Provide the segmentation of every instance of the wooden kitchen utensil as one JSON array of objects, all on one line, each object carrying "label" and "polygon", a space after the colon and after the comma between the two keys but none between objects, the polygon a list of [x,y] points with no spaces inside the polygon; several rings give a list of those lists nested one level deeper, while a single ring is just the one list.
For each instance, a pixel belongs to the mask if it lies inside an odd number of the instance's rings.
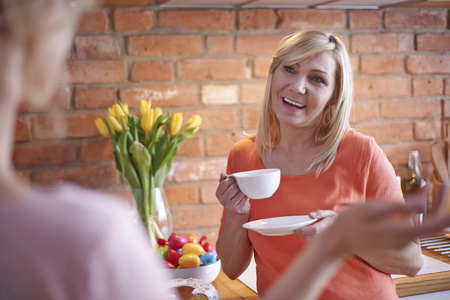
[{"label": "wooden kitchen utensil", "polygon": [[446,184],[450,184],[450,179],[449,170],[447,166],[447,148],[446,143],[442,140],[437,140],[431,144],[430,148],[431,160],[437,176],[442,183]]}]

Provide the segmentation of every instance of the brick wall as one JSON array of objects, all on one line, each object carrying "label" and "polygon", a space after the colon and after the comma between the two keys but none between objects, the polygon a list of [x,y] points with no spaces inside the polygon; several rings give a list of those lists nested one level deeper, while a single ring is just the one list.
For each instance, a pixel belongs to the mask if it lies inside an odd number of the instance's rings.
[{"label": "brick wall", "polygon": [[[115,168],[110,141],[100,136],[95,129],[94,120],[119,98],[128,104],[135,113],[140,99],[151,97],[154,106],[161,106],[166,110],[183,112],[186,118],[197,112],[203,117],[203,125],[195,137],[187,141],[180,151],[165,187],[173,213],[175,230],[179,232],[195,231],[215,239],[222,209],[214,195],[220,172],[225,169],[227,155],[232,145],[243,137],[243,131],[251,132],[255,129],[269,61],[281,37],[300,27],[314,27],[334,32],[343,36],[350,51],[355,77],[355,103],[352,118],[353,126],[373,136],[382,147],[399,175],[404,175],[409,151],[415,149],[420,151],[425,177],[430,175],[429,143],[440,136],[441,100],[450,101],[450,53],[449,14],[446,9],[323,10],[267,9],[171,9],[150,5],[143,8],[96,9],[86,13],[79,27],[67,65],[71,77],[69,86],[61,88],[56,96],[52,112],[22,107],[17,122],[16,144],[13,160],[19,172],[32,183],[49,184],[63,180],[71,180],[89,187],[129,197],[127,186]],[[62,120],[66,128],[59,125]]]}]

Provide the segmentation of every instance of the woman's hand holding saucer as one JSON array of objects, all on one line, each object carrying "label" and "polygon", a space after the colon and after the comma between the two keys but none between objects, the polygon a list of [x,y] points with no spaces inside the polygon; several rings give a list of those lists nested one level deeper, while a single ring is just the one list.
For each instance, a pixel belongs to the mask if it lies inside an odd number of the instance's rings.
[{"label": "woman's hand holding saucer", "polygon": [[327,229],[335,220],[338,214],[331,210],[318,210],[313,212],[309,213],[309,217],[315,219],[319,219],[318,221],[310,225],[300,228],[294,230],[294,234],[299,236],[306,241],[311,241],[317,234],[321,233]]}]

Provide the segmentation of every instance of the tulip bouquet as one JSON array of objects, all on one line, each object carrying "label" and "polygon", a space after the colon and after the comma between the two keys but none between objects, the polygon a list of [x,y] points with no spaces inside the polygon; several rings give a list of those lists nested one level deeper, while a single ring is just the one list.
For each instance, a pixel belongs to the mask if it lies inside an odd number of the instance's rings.
[{"label": "tulip bouquet", "polygon": [[199,115],[193,115],[184,126],[182,113],[175,113],[163,112],[160,107],[152,108],[150,100],[140,100],[139,116],[129,114],[128,105],[118,102],[108,109],[108,116],[95,119],[95,124],[99,132],[104,136],[112,138],[116,167],[126,178],[133,192],[139,214],[153,245],[157,245],[157,237],[164,238],[155,218],[156,206],[153,190],[155,188],[161,188],[171,168],[172,162],[183,142],[194,135],[200,127],[202,119]]}]

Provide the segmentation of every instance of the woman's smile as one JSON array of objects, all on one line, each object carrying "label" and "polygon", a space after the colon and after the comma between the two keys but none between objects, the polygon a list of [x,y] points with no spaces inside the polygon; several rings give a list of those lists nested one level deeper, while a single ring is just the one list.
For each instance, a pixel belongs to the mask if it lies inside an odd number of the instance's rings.
[{"label": "woman's smile", "polygon": [[299,110],[306,108],[306,105],[300,103],[290,99],[286,97],[282,97],[283,102],[288,106],[297,109],[301,109]]}]

